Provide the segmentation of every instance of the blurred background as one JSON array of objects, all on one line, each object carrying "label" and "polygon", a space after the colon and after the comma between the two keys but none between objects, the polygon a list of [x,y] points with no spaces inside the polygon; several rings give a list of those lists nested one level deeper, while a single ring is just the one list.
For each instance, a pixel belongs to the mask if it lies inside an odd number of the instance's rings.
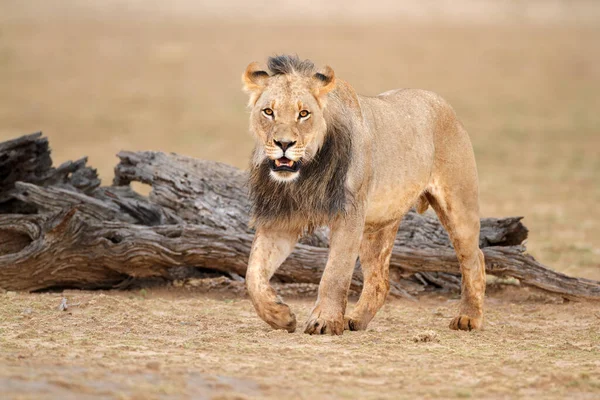
[{"label": "blurred background", "polygon": [[528,250],[546,264],[570,274],[600,279],[600,1],[577,1],[388,0],[378,1],[251,1],[37,0],[0,0],[0,141],[41,130],[50,137],[55,163],[87,155],[106,185],[110,184],[118,150],[158,150],[225,162],[245,169],[253,143],[247,130],[246,96],[241,92],[240,76],[247,64],[278,53],[293,53],[333,67],[337,75],[353,84],[360,94],[373,95],[397,87],[415,87],[436,91],[450,101],[471,135],[479,167],[482,216],[524,215],[531,231]]}]

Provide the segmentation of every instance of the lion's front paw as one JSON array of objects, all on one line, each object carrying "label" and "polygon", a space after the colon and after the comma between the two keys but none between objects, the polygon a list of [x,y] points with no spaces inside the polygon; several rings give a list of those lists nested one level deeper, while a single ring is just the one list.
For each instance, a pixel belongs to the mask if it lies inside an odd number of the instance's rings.
[{"label": "lion's front paw", "polygon": [[262,319],[275,329],[284,329],[291,333],[295,332],[296,326],[296,317],[291,311],[288,305],[279,301],[275,302],[268,302],[257,305],[257,309]]},{"label": "lion's front paw", "polygon": [[343,317],[335,318],[328,318],[321,315],[314,316],[314,314],[308,321],[304,332],[311,335],[316,334],[342,335],[344,330],[344,321]]},{"label": "lion's front paw", "polygon": [[464,330],[468,331],[481,329],[483,324],[483,318],[479,318],[471,317],[465,315],[461,315],[454,318],[449,325],[450,329],[457,330]]}]

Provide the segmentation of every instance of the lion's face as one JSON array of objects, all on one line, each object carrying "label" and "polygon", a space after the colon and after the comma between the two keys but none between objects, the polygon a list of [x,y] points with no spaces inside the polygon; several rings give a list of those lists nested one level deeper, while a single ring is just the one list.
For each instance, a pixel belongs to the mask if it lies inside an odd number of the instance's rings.
[{"label": "lion's face", "polygon": [[243,76],[245,88],[250,95],[250,130],[256,139],[256,144],[253,162],[257,165],[268,162],[271,178],[281,182],[293,181],[298,178],[302,172],[302,167],[311,161],[323,143],[327,128],[323,113],[326,106],[326,94],[334,87],[333,71],[328,67],[325,73],[309,74],[299,72],[293,73],[269,75],[264,71],[257,69],[257,63],[249,65]]},{"label": "lion's face", "polygon": [[302,164],[309,162],[323,143],[326,127],[321,106],[316,100],[311,90],[309,78],[296,78],[289,81],[287,76],[282,75],[269,78],[270,82],[258,99],[252,109],[250,120],[250,129],[257,141],[257,149],[254,162],[259,163],[268,158],[272,178],[281,181],[289,181],[297,178],[301,172]]}]

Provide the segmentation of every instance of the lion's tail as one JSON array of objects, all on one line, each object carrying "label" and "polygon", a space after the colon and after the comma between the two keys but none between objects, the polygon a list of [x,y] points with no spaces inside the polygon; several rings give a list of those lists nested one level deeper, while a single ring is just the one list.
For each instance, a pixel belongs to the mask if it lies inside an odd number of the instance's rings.
[{"label": "lion's tail", "polygon": [[429,202],[426,197],[425,193],[424,193],[419,196],[415,205],[416,211],[420,214],[422,214],[427,210],[429,206]]}]

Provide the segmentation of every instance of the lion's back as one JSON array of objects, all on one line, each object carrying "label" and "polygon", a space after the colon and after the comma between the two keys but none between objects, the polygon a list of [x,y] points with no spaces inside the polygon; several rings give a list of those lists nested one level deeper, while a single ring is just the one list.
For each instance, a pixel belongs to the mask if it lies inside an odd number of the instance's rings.
[{"label": "lion's back", "polygon": [[399,146],[415,141],[422,143],[433,141],[435,133],[440,130],[438,125],[445,120],[455,118],[454,112],[448,103],[438,94],[430,91],[418,89],[398,89],[385,92],[373,97],[359,96],[362,109],[368,111],[363,113],[368,127],[376,141],[381,140],[377,145],[389,146],[395,143]]},{"label": "lion's back", "polygon": [[417,111],[427,115],[433,111],[437,115],[441,112],[450,112],[454,114],[452,107],[442,96],[435,92],[422,89],[403,88],[386,91],[374,97],[392,105],[401,110],[406,110]]},{"label": "lion's back", "polygon": [[[400,129],[407,132],[410,136],[417,135],[420,141],[441,139],[440,136],[444,136],[453,131],[455,126],[459,124],[455,111],[449,103],[442,96],[435,92],[421,89],[404,88],[387,91],[370,98],[372,100],[362,103],[371,109],[375,118],[387,120],[384,125],[379,127],[389,131],[396,131]],[[401,142],[409,139],[397,137]]]}]

